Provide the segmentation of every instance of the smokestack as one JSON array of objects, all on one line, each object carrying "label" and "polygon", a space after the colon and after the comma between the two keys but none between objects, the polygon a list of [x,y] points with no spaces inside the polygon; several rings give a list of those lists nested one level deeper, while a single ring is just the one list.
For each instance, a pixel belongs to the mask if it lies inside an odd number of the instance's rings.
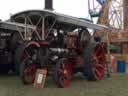
[{"label": "smokestack", "polygon": [[49,10],[53,10],[53,0],[45,0],[45,9]]}]

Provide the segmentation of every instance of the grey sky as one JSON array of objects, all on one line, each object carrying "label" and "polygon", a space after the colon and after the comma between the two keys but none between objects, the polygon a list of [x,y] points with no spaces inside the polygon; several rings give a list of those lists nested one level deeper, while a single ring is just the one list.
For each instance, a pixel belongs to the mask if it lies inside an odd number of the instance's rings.
[{"label": "grey sky", "polygon": [[[9,18],[10,14],[13,14],[24,10],[33,9],[43,9],[44,7],[44,0],[2,0],[1,3],[0,10],[1,16],[0,14],[0,19],[5,20]],[[83,17],[87,18],[89,17],[88,12],[88,5],[87,1],[89,0],[54,0],[54,7],[55,11],[61,13],[74,16],[79,17]]]}]

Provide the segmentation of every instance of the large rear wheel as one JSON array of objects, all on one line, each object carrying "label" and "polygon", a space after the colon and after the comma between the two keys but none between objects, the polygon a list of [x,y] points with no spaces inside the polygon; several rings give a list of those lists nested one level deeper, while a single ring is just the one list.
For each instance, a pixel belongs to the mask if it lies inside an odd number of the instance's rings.
[{"label": "large rear wheel", "polygon": [[22,63],[20,67],[20,76],[24,84],[30,84],[34,83],[35,77],[35,73],[37,68],[37,64],[34,63],[31,59],[32,58],[26,58]]},{"label": "large rear wheel", "polygon": [[105,53],[103,48],[101,44],[99,43],[90,43],[86,49],[85,50],[84,54],[85,68],[84,73],[87,78],[87,80],[94,81],[101,80],[103,78],[105,71],[105,61],[106,63],[105,58]]},{"label": "large rear wheel", "polygon": [[30,84],[34,83],[35,74],[37,67],[38,63],[39,63],[37,59],[38,49],[38,47],[34,45],[36,43],[31,43],[31,42],[27,44],[26,47],[23,52],[21,58],[22,56],[21,60],[20,69],[20,76],[24,84]]}]

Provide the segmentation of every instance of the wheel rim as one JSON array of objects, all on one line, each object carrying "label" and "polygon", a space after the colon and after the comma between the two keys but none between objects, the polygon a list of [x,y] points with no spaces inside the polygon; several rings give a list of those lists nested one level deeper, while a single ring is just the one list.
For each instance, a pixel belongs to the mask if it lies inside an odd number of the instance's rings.
[{"label": "wheel rim", "polygon": [[59,86],[63,88],[67,87],[70,83],[71,79],[71,75],[72,71],[71,65],[69,61],[65,61],[61,62],[61,63],[59,71]]},{"label": "wheel rim", "polygon": [[92,70],[92,71],[94,75],[96,80],[101,80],[104,74],[105,70],[105,53],[101,45],[99,44],[94,48],[94,52],[92,54],[92,60],[91,60],[93,65]]}]

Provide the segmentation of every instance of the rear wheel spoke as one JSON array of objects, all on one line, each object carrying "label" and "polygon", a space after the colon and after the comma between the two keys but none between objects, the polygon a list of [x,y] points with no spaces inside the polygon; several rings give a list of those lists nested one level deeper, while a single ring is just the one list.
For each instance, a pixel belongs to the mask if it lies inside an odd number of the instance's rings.
[{"label": "rear wheel spoke", "polygon": [[101,75],[101,72],[97,69],[96,68],[95,72],[98,77],[102,76]]},{"label": "rear wheel spoke", "polygon": [[103,55],[101,55],[97,56],[98,59],[102,59],[103,57]]},{"label": "rear wheel spoke", "polygon": [[104,65],[102,64],[96,64],[96,67],[99,68],[99,67],[104,69]]},{"label": "rear wheel spoke", "polygon": [[95,51],[97,52],[95,52],[97,56],[98,53],[100,53],[101,49],[99,46]]}]

